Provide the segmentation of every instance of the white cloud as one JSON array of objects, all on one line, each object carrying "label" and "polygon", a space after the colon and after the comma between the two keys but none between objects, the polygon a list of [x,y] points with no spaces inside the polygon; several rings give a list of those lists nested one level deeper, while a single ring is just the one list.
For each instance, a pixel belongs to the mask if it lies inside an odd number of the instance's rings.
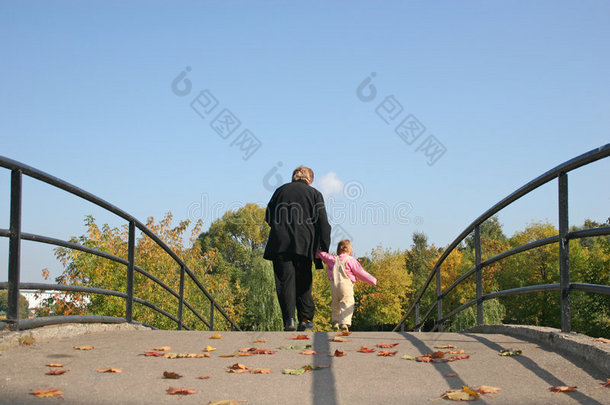
[{"label": "white cloud", "polygon": [[344,185],[342,180],[338,178],[337,174],[333,172],[329,172],[318,179],[316,179],[314,183],[314,187],[318,189],[323,195],[328,196],[332,194],[338,194],[343,192]]}]

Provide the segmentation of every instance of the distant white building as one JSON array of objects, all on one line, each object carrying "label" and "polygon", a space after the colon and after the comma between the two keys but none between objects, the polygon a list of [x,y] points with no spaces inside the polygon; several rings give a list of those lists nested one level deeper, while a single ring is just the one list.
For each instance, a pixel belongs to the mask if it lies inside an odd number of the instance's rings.
[{"label": "distant white building", "polygon": [[[39,290],[35,290],[23,289],[19,292],[28,300],[28,310],[35,310],[41,307],[45,301],[54,298],[58,293],[60,297],[66,297],[66,292],[54,290],[46,290],[42,292]],[[89,302],[88,296],[84,301]],[[68,295],[68,301],[70,301],[70,297]]]}]

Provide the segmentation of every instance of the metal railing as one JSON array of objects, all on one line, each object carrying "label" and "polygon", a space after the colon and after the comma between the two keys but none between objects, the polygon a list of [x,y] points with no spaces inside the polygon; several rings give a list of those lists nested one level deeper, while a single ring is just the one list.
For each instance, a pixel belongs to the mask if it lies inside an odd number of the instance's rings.
[{"label": "metal railing", "polygon": [[[0,155],[0,166],[11,170],[10,229],[0,229],[0,237],[9,237],[8,282],[0,282],[0,290],[8,289],[8,308],[6,321],[13,330],[42,326],[49,324],[71,322],[133,322],[133,302],[141,304],[176,322],[178,330],[189,329],[183,322],[183,307],[187,307],[208,329],[213,330],[215,310],[219,312],[230,325],[232,330],[240,329],[214,299],[193,272],[175,252],[170,248],[156,235],[142,223],[124,211],[96,196],[73,185],[39,170]],[[102,251],[71,242],[35,234],[26,233],[21,231],[22,207],[22,180],[23,174],[68,192],[92,203],[128,221],[128,260]],[[116,291],[84,286],[43,283],[20,283],[21,242],[23,239],[77,250],[111,260],[126,266],[126,291]],[[121,297],[125,299],[125,318],[90,315],[51,316],[31,319],[19,319],[19,303],[20,289],[52,290],[77,292]],[[166,252],[179,266],[179,292],[175,291],[156,277],[135,264],[135,246],[136,228]],[[134,296],[134,271],[148,278],[178,299],[178,310],[175,316],[152,303]],[[184,300],[185,275],[189,277],[200,292],[209,300],[210,306],[209,316],[207,320],[190,304]]]},{"label": "metal railing", "polygon": [[[414,302],[393,330],[405,330],[405,322],[412,314],[416,315],[413,330],[420,330],[436,307],[437,315],[431,330],[443,331],[443,325],[448,319],[476,304],[476,325],[483,325],[483,301],[506,296],[546,291],[560,291],[561,328],[563,332],[571,332],[570,303],[570,291],[583,291],[592,293],[610,295],[610,286],[605,285],[578,283],[570,283],[569,241],[573,239],[596,236],[610,235],[610,227],[601,227],[570,232],[568,213],[568,172],[606,157],[610,156],[610,144],[606,144],[559,165],[536,178],[510,194],[481,215],[464,230],[444,251],[433,267],[424,285],[416,296]],[[554,179],[558,179],[558,205],[559,231],[558,235],[534,241],[514,248],[483,261],[481,255],[480,225],[504,208],[527,194]],[[482,273],[485,267],[510,256],[553,243],[559,243],[559,261],[560,283],[527,286],[483,294]],[[452,284],[443,290],[441,286],[441,265],[463,240],[473,233],[475,256],[475,266],[456,279]],[[475,275],[476,291],[476,298],[461,305],[443,316],[443,298],[472,275]],[[420,302],[434,277],[436,281],[436,303],[420,318]]]}]

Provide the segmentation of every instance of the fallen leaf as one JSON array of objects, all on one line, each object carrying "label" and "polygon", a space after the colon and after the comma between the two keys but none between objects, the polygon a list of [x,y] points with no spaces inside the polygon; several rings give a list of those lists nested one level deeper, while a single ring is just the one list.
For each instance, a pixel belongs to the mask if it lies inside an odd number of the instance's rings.
[{"label": "fallen leaf", "polygon": [[366,353],[371,353],[375,352],[375,349],[372,349],[362,346],[361,347],[359,350],[359,352]]},{"label": "fallen leaf", "polygon": [[54,363],[47,363],[46,366],[49,367],[64,367],[64,364]]},{"label": "fallen leaf", "polygon": [[473,396],[467,392],[463,390],[449,390],[444,393],[441,397],[442,398],[446,398],[450,400],[457,401],[472,401],[476,400],[479,396]]},{"label": "fallen leaf", "polygon": [[122,373],[122,370],[120,369],[111,368],[108,368],[104,369],[97,369],[96,371],[99,373]]},{"label": "fallen leaf", "polygon": [[84,345],[80,346],[74,346],[74,349],[79,350],[93,350],[94,348],[93,346],[87,345]]},{"label": "fallen leaf", "polygon": [[308,349],[301,351],[300,354],[307,355],[314,355],[318,353],[314,350]]},{"label": "fallen leaf", "polygon": [[180,388],[172,387],[170,386],[167,391],[167,394],[174,395],[186,395],[195,394],[196,392],[195,390],[186,388]]},{"label": "fallen leaf", "polygon": [[268,341],[265,339],[258,339],[253,342],[255,343],[265,343]]},{"label": "fallen leaf", "polygon": [[161,357],[165,356],[165,353],[163,353],[152,351],[144,351],[143,354],[147,357]]},{"label": "fallen leaf", "polygon": [[211,337],[210,335],[210,339],[222,339],[222,336],[218,333],[214,333]]},{"label": "fallen leaf", "polygon": [[441,351],[437,351],[433,353],[432,353],[431,357],[434,358],[444,358],[445,354],[445,353]]},{"label": "fallen leaf", "polygon": [[383,350],[378,353],[378,356],[395,356],[397,353],[397,351],[391,352],[384,350]]},{"label": "fallen leaf", "polygon": [[468,355],[453,355],[447,360],[450,361],[455,361],[464,359],[468,359],[471,357]]},{"label": "fallen leaf", "polygon": [[446,377],[456,377],[459,375],[456,373],[448,373],[443,375]]},{"label": "fallen leaf", "polygon": [[307,371],[303,368],[298,368],[300,369],[285,369],[283,370],[283,374],[296,375],[301,375],[305,373]]},{"label": "fallen leaf", "polygon": [[47,375],[61,375],[68,372],[70,370],[64,369],[56,369],[58,370],[53,370],[46,373],[44,374]]},{"label": "fallen leaf", "polygon": [[52,388],[51,389],[43,390],[32,390],[32,394],[36,396],[36,397],[45,398],[59,396],[63,395],[63,393],[60,389]]},{"label": "fallen leaf", "polygon": [[211,401],[206,405],[238,405],[244,402],[248,402],[247,401],[243,400],[238,400],[240,401],[234,400],[222,400],[220,401]]},{"label": "fallen leaf", "polygon": [[349,342],[349,340],[345,338],[338,336],[336,336],[331,339],[329,339],[329,341],[336,342]]},{"label": "fallen leaf", "polygon": [[166,353],[162,356],[165,358],[172,359],[193,358],[207,358],[211,357],[209,353]]},{"label": "fallen leaf", "polygon": [[171,349],[171,347],[167,346],[163,346],[161,347],[150,349],[153,351],[170,351]]},{"label": "fallen leaf", "polygon": [[309,340],[309,339],[308,335],[302,334],[298,335],[293,335],[294,337],[290,339],[295,340]]},{"label": "fallen leaf", "polygon": [[499,355],[502,356],[516,356],[522,354],[522,351],[519,349],[504,349],[500,351]]},{"label": "fallen leaf", "polygon": [[229,366],[229,369],[240,370],[247,370],[248,368],[248,367],[244,365],[239,363],[232,364],[234,365]]},{"label": "fallen leaf", "polygon": [[479,394],[477,392],[466,386],[463,386],[463,391],[475,397],[476,400],[479,396]]},{"label": "fallen leaf", "polygon": [[428,363],[432,362],[432,358],[428,356],[424,355],[420,356],[419,355],[416,359],[417,362],[423,362]]},{"label": "fallen leaf", "polygon": [[215,348],[214,348],[209,345],[204,349],[202,349],[206,352],[214,351],[217,349]]},{"label": "fallen leaf", "polygon": [[334,355],[334,357],[342,357],[346,355],[343,351],[339,350],[335,350]]},{"label": "fallen leaf", "polygon": [[416,358],[412,356],[408,355],[404,355],[400,358],[407,360],[416,360]]},{"label": "fallen leaf", "polygon": [[381,348],[392,348],[399,344],[397,343],[388,343],[384,344],[379,344],[375,345],[376,347]]},{"label": "fallen leaf", "polygon": [[353,333],[347,330],[344,330],[340,332],[339,331],[338,336],[348,336],[352,334]]},{"label": "fallen leaf", "polygon": [[196,378],[204,380],[204,379],[208,379],[211,377],[209,376],[199,376]]},{"label": "fallen leaf", "polygon": [[456,350],[452,351],[447,351],[446,354],[464,354],[465,352],[465,350]]},{"label": "fallen leaf", "polygon": [[599,337],[601,338],[595,338],[591,340],[596,341],[597,341],[605,343],[610,343],[610,339]]},{"label": "fallen leaf", "polygon": [[237,355],[241,357],[246,357],[251,356],[254,354],[250,353],[237,353]]},{"label": "fallen leaf", "polygon": [[600,387],[597,388],[602,388],[608,386],[610,386],[610,378],[607,378],[606,381],[606,383],[601,385]]},{"label": "fallen leaf", "polygon": [[475,391],[480,394],[485,394],[498,393],[501,389],[502,388],[490,386],[481,386]]},{"label": "fallen leaf", "polygon": [[454,345],[436,345],[438,346],[434,346],[434,348],[441,349],[453,349],[458,348]]},{"label": "fallen leaf", "polygon": [[250,351],[251,354],[262,355],[268,355],[275,354],[276,352],[276,351],[268,349],[252,348]]},{"label": "fallen leaf", "polygon": [[183,377],[183,376],[179,374],[174,372],[164,371],[163,373],[163,377],[167,379],[178,379]]},{"label": "fallen leaf", "polygon": [[554,387],[549,387],[549,389],[550,391],[558,393],[559,392],[575,392],[575,391],[577,387],[575,386],[572,387],[568,386],[552,386]]},{"label": "fallen leaf", "polygon": [[266,369],[256,368],[251,371],[252,374],[271,374],[272,372],[272,370],[270,369]]},{"label": "fallen leaf", "polygon": [[219,355],[219,357],[224,358],[229,358],[234,357],[239,353],[235,353],[231,354]]},{"label": "fallen leaf", "polygon": [[228,369],[227,372],[230,373],[240,374],[243,373],[250,373],[251,370],[233,369]]}]

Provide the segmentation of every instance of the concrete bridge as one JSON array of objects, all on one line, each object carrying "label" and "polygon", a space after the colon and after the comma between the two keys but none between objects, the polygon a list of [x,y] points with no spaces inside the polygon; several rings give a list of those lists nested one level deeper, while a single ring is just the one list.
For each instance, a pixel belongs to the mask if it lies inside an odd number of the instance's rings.
[{"label": "concrete bridge", "polygon": [[[479,332],[449,333],[356,332],[339,340],[336,332],[308,332],[305,339],[295,340],[293,332],[222,332],[160,331],[126,323],[115,325],[93,324],[52,326],[16,332],[0,332],[0,404],[206,404],[224,400],[248,404],[338,404],[403,403],[424,404],[434,400],[449,401],[444,395],[448,390],[463,390],[463,385],[476,390],[483,386],[499,388],[498,392],[481,394],[474,402],[485,404],[610,404],[610,386],[600,388],[610,377],[610,344],[582,335],[547,328],[485,325]],[[61,396],[53,398],[37,398],[32,390],[61,389]],[[186,388],[195,392],[188,395],[169,395],[169,387]],[[238,362],[251,372],[232,373],[227,371]],[[576,387],[573,392],[551,392],[550,387]],[[410,359],[443,351],[443,357],[422,357],[430,362]],[[165,371],[183,375],[180,379],[164,379]],[[500,350],[521,351],[517,356],[500,356]],[[46,375],[50,370],[70,370],[63,375]],[[252,374],[255,369],[268,369],[270,374]],[[120,369],[121,373],[102,373],[97,370]],[[307,365],[323,366],[313,370],[298,370]],[[209,357],[179,358],[188,353]],[[74,346],[92,346],[93,350],[76,350]],[[154,351],[162,356],[145,356],[146,351]],[[361,352],[362,346],[375,351],[367,353]],[[314,350],[316,354],[303,354],[304,349]],[[296,375],[283,373],[288,369],[295,370]],[[60,367],[46,366],[52,363],[64,365]],[[249,356],[235,355],[241,351]]]}]

